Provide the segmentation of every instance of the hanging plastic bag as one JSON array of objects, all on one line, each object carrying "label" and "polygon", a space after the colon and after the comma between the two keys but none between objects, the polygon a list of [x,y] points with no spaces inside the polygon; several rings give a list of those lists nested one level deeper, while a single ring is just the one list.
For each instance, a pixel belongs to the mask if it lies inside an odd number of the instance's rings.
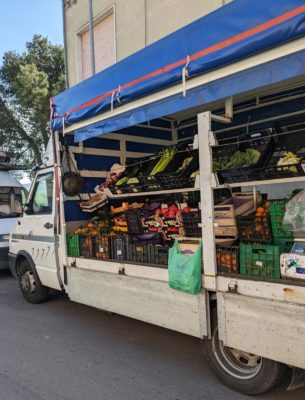
[{"label": "hanging plastic bag", "polygon": [[176,240],[173,246],[169,251],[168,274],[169,272],[169,285],[171,288],[192,294],[196,294],[200,292],[202,284],[202,271],[201,273],[202,265],[202,242],[200,242],[195,253],[191,255],[183,254],[180,248],[178,240]]},{"label": "hanging plastic bag", "polygon": [[284,228],[290,231],[305,232],[305,190],[302,190],[286,204],[286,211],[282,222]]}]

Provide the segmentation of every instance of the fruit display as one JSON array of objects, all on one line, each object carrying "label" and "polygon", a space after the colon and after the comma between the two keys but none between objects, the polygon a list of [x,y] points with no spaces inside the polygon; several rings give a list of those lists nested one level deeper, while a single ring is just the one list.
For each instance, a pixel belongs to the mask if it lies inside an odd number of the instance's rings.
[{"label": "fruit display", "polygon": [[216,249],[216,262],[218,267],[218,271],[220,272],[231,273],[238,273],[239,271],[239,247],[237,246],[217,246]]},{"label": "fruit display", "polygon": [[[166,266],[169,250],[177,238],[181,243],[181,249],[189,241],[195,241],[195,247],[202,238],[202,218],[199,192],[188,191],[179,192],[179,188],[194,187],[196,177],[199,173],[199,153],[188,144],[178,144],[163,149],[157,154],[127,161],[125,167],[114,163],[106,180],[95,188],[96,195],[89,195],[90,199],[79,203],[83,212],[93,212],[94,217],[67,236],[67,248],[70,256],[131,263]],[[294,194],[289,202],[287,199],[269,200],[267,194],[233,191],[227,187],[214,196],[214,231],[216,242],[216,262],[219,274],[240,274],[271,279],[280,279],[279,262],[280,254],[291,250],[293,243],[293,234],[297,231],[305,232],[305,191]],[[283,132],[278,137],[270,130],[257,133],[248,133],[213,148],[213,168],[222,183],[261,180],[268,174],[273,178],[299,175],[305,154],[302,135],[298,136],[296,142]],[[167,190],[172,188],[177,188],[177,193]],[[129,193],[125,200],[124,193]]]}]

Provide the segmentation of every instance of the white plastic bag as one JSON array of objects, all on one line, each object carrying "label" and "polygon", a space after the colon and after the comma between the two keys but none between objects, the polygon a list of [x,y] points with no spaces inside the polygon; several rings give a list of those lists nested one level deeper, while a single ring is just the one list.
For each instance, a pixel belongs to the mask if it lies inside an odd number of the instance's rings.
[{"label": "white plastic bag", "polygon": [[305,232],[305,189],[300,192],[287,203],[286,207],[286,211],[282,222],[285,229],[292,231]]}]

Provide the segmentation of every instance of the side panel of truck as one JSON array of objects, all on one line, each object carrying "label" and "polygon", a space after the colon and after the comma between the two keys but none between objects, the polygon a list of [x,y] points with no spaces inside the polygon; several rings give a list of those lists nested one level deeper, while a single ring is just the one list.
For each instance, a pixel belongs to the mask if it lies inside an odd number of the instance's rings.
[{"label": "side panel of truck", "polygon": [[220,338],[226,346],[231,347],[254,354],[305,369],[305,306],[301,305],[268,300],[227,293],[217,293],[219,325],[219,332]]},{"label": "side panel of truck", "polygon": [[100,272],[74,267],[69,267],[68,272],[69,296],[71,300],[97,308],[133,318],[156,325],[201,338],[208,334],[207,321],[206,295],[204,290],[197,296],[191,295],[170,289],[167,282],[163,282],[155,280],[121,275],[104,272]]}]

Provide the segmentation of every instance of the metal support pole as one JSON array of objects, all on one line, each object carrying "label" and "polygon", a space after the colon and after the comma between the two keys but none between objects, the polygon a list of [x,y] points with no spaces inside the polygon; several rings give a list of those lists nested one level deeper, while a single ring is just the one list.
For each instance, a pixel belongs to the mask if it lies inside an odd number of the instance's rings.
[{"label": "metal support pole", "polygon": [[92,0],[88,0],[89,10],[89,25],[90,41],[90,45],[91,65],[91,75],[94,75],[95,73],[95,58],[94,39],[94,33],[93,14],[93,9]]},{"label": "metal support pole", "polygon": [[214,199],[213,192],[212,159],[212,153],[210,145],[214,145],[214,136],[211,130],[211,123],[212,117],[210,112],[205,112],[198,115],[199,154],[200,172],[200,183],[201,205],[202,229],[203,250],[204,276],[203,288],[216,291],[217,287],[216,277],[217,273],[216,258],[216,244],[214,230]]}]

